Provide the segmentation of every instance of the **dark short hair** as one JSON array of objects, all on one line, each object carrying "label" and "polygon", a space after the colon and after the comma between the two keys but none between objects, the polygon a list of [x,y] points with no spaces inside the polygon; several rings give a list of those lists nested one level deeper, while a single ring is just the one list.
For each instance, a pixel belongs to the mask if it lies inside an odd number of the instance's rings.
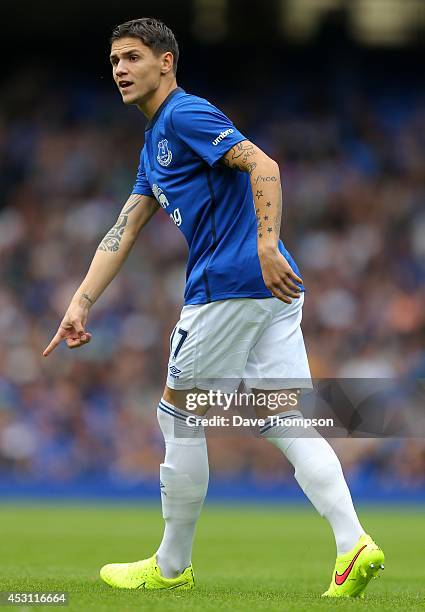
[{"label": "dark short hair", "polygon": [[141,18],[126,22],[115,27],[111,36],[110,42],[126,37],[138,38],[156,54],[164,53],[170,51],[173,55],[174,60],[173,65],[173,71],[176,75],[179,55],[179,50],[177,41],[172,30],[159,20],[152,18]]}]

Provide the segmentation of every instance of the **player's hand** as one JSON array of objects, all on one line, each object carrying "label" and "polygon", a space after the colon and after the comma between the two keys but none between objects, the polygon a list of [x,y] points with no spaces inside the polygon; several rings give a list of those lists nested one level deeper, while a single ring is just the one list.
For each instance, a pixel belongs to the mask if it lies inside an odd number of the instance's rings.
[{"label": "player's hand", "polygon": [[91,334],[85,330],[85,327],[88,315],[88,307],[78,304],[71,303],[55,335],[43,352],[43,356],[47,357],[63,340],[67,345],[70,349],[81,347],[91,341]]},{"label": "player's hand", "polygon": [[259,256],[264,282],[266,286],[272,293],[277,298],[286,303],[291,304],[293,300],[290,298],[296,299],[300,298],[301,292],[300,288],[296,283],[302,284],[302,279],[297,276],[279,250],[269,249],[259,252]]}]

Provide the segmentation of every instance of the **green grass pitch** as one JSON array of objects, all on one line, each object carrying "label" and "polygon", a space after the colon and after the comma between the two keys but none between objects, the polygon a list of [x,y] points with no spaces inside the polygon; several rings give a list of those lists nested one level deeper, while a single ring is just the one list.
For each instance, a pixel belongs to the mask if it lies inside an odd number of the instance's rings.
[{"label": "green grass pitch", "polygon": [[333,536],[326,522],[309,507],[206,506],[200,521],[194,552],[194,561],[197,589],[191,592],[114,591],[98,579],[98,570],[104,563],[137,560],[151,555],[158,545],[162,530],[161,509],[141,504],[137,506],[20,506],[4,505],[0,512],[1,538],[1,591],[68,591],[71,603],[65,608],[38,606],[30,609],[122,612],[135,610],[180,611],[271,611],[349,610],[400,611],[425,609],[425,521],[422,509],[363,509],[360,513],[363,523],[386,553],[386,568],[381,577],[370,584],[365,600],[322,600],[319,595],[327,588],[334,562]]}]

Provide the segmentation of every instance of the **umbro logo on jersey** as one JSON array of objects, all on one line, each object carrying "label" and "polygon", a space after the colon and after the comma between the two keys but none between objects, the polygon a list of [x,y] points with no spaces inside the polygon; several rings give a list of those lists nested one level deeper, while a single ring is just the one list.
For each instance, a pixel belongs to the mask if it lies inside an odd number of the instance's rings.
[{"label": "umbro logo on jersey", "polygon": [[173,366],[175,365],[169,367],[169,371],[172,377],[173,376],[174,378],[178,378],[180,373],[181,373],[181,370],[176,367],[177,366]]},{"label": "umbro logo on jersey", "polygon": [[225,137],[234,132],[235,131],[231,128],[221,132],[217,137],[217,138],[212,141],[212,144],[215,146],[219,144]]},{"label": "umbro logo on jersey", "polygon": [[157,160],[161,166],[167,166],[171,163],[173,156],[172,152],[168,146],[168,140],[164,139],[158,142],[158,149]]}]

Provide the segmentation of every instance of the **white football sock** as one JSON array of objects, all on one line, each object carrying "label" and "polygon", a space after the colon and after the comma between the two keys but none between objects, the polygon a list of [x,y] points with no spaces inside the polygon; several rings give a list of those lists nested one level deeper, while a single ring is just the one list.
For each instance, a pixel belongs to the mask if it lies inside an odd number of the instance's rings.
[{"label": "white football sock", "polygon": [[157,553],[157,562],[163,576],[169,578],[174,578],[191,564],[192,547],[196,524],[207,492],[209,471],[206,441],[203,427],[199,425],[194,427],[187,424],[186,418],[194,415],[179,409],[162,399],[157,412],[159,425],[164,436],[166,451],[164,462],[160,467],[161,495],[165,528],[163,538]]},{"label": "white football sock", "polygon": [[[303,418],[301,412],[297,410],[276,415],[268,418],[265,426],[261,428],[261,435],[266,438],[274,445],[280,449],[295,468],[294,476],[304,492],[319,513],[329,521],[334,533],[338,555],[348,552],[356,544],[359,537],[365,533],[358,519],[347,484],[345,480],[339,460],[332,448],[324,438],[312,427],[305,428],[301,425],[290,425],[291,420]],[[276,417],[289,420],[287,425],[276,423]]]}]

